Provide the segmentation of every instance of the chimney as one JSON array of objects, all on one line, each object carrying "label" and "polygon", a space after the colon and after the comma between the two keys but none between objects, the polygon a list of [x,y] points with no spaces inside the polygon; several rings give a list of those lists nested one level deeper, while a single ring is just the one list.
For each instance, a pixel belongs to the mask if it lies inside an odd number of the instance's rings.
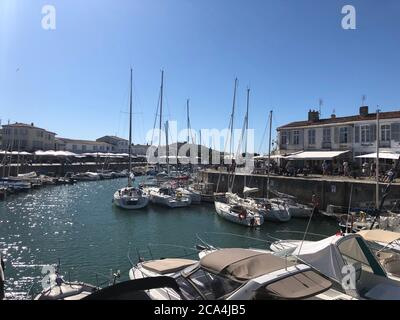
[{"label": "chimney", "polygon": [[331,119],[335,119],[336,117],[336,116],[333,112],[331,115]]},{"label": "chimney", "polygon": [[359,112],[360,116],[364,117],[368,115],[369,111],[368,110],[368,106],[361,106],[359,110]]},{"label": "chimney", "polygon": [[319,119],[319,112],[315,110],[311,110],[311,108],[308,113],[308,121],[311,122],[317,122]]}]

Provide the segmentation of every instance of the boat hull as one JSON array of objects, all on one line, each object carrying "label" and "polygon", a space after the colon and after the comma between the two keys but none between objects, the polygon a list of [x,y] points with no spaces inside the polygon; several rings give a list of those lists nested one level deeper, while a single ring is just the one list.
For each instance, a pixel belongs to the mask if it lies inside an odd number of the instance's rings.
[{"label": "boat hull", "polygon": [[231,210],[231,209],[230,205],[220,202],[215,202],[215,208],[218,215],[226,220],[230,221],[237,224],[243,225],[249,227],[257,227],[264,223],[264,218],[260,215],[261,216],[248,215],[244,218],[239,217],[239,215]]}]

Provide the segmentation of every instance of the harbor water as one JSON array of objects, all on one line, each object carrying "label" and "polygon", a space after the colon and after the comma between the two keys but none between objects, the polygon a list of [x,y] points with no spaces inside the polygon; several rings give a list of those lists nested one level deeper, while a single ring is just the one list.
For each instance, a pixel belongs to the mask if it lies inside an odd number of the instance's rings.
[{"label": "harbor water", "polygon": [[[277,223],[267,222],[258,229],[252,229],[231,223],[217,216],[212,204],[193,205],[189,208],[167,209],[152,205],[145,209],[136,211],[124,211],[112,205],[112,197],[115,190],[126,185],[126,179],[117,179],[88,182],[82,182],[75,185],[52,186],[9,197],[6,201],[0,202],[0,249],[5,259],[6,289],[8,297],[18,299],[26,298],[32,286],[40,288],[43,266],[57,264],[60,258],[62,275],[67,279],[84,281],[94,284],[101,284],[109,280],[112,272],[121,271],[121,280],[127,279],[131,261],[136,262],[139,256],[147,259],[171,256],[183,256],[194,252],[177,247],[164,246],[168,244],[191,248],[200,243],[199,238],[213,245],[223,247],[251,247],[266,248],[272,237],[283,239],[288,238],[301,239],[309,220],[293,219],[287,223]],[[337,225],[335,221],[318,218],[311,222],[309,232],[327,235],[331,235],[337,231]],[[257,241],[249,238],[261,239],[267,241]]]}]

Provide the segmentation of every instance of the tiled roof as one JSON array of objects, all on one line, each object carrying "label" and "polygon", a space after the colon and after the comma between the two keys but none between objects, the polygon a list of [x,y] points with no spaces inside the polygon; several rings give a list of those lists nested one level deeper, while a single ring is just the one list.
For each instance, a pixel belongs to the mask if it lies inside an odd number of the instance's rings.
[{"label": "tiled roof", "polygon": [[49,133],[55,134],[55,133],[42,128],[37,127],[32,124],[19,123],[17,122],[13,124],[3,124],[2,127],[24,127],[36,129],[47,131]]},{"label": "tiled roof", "polygon": [[[333,124],[337,124],[351,122],[361,121],[376,120],[376,113],[369,113],[368,115],[364,116],[359,115],[343,117],[338,117],[332,118],[322,119],[315,121],[300,121],[292,122],[282,126],[278,127],[277,130],[288,128],[297,127],[303,127],[319,125]],[[393,111],[389,112],[383,112],[379,113],[379,119],[389,119],[400,118],[400,111]]]}]

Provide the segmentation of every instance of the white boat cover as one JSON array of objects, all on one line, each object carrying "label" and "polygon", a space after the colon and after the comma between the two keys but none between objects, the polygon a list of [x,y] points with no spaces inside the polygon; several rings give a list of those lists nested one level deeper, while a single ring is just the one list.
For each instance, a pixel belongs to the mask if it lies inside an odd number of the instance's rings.
[{"label": "white boat cover", "polygon": [[293,255],[298,257],[305,262],[309,264],[324,274],[340,282],[343,277],[342,270],[346,263],[343,257],[346,256],[355,261],[358,261],[365,264],[369,264],[368,259],[374,259],[376,262],[376,266],[370,266],[375,268],[377,273],[384,275],[384,273],[374,255],[367,249],[360,247],[359,241],[363,241],[362,237],[357,234],[350,234],[346,235],[335,235],[319,241],[300,244],[293,252]]},{"label": "white boat cover", "polygon": [[334,279],[338,279],[338,280],[342,278],[341,271],[344,264],[340,253],[337,248],[336,243],[342,237],[335,235],[319,241],[313,242],[304,242],[301,246],[301,244],[294,250],[293,255],[298,256],[302,260],[311,265],[317,269],[322,273]]},{"label": "white boat cover", "polygon": [[245,194],[255,193],[259,191],[259,189],[255,187],[253,188],[248,187],[244,187],[243,192]]}]

